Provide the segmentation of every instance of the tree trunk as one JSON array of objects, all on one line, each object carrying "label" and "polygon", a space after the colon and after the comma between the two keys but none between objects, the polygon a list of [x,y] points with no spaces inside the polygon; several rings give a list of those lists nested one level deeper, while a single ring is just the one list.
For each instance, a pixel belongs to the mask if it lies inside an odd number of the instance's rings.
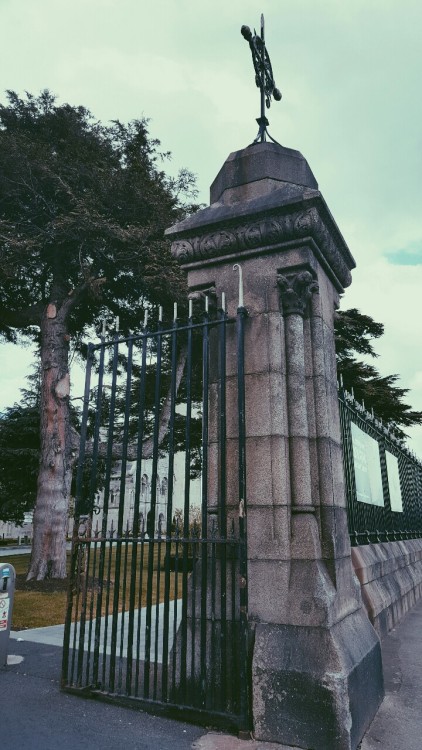
[{"label": "tree trunk", "polygon": [[33,540],[31,560],[27,579],[66,578],[66,538],[68,519],[68,505],[70,494],[72,467],[69,402],[69,372],[68,368],[69,338],[67,332],[65,310],[57,311],[56,304],[49,304],[43,316],[41,324],[41,409],[40,464],[36,503],[33,522]]}]

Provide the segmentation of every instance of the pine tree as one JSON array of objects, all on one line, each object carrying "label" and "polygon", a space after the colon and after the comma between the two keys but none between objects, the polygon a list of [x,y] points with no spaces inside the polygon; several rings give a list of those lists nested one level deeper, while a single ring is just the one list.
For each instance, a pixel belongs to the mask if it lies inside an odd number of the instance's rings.
[{"label": "pine tree", "polygon": [[383,324],[376,322],[369,316],[361,313],[355,308],[337,312],[335,327],[337,363],[338,373],[342,380],[345,389],[353,392],[358,401],[364,401],[367,409],[373,409],[377,417],[382,419],[386,423],[390,423],[394,425],[399,435],[404,436],[403,427],[422,424],[422,412],[412,410],[411,406],[403,401],[409,390],[395,385],[399,378],[397,374],[381,376],[378,370],[371,364],[355,356],[355,354],[373,358],[379,357],[373,347],[372,340],[377,339],[385,333]]}]

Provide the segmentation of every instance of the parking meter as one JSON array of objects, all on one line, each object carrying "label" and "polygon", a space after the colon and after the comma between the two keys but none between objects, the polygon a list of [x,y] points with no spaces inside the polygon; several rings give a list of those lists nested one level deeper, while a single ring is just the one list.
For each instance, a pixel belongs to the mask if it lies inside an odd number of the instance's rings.
[{"label": "parking meter", "polygon": [[7,655],[11,624],[16,575],[14,567],[8,563],[1,563],[0,566],[0,668],[7,666]]}]

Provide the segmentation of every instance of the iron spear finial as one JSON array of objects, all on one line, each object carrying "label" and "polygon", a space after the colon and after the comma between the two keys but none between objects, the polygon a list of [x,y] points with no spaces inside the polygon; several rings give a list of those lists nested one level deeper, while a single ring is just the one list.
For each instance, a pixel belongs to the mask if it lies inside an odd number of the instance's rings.
[{"label": "iron spear finial", "polygon": [[270,58],[265,43],[265,28],[264,15],[261,13],[261,34],[257,35],[255,29],[253,35],[250,28],[244,24],[241,28],[241,34],[249,44],[252,56],[253,66],[254,64],[256,86],[260,89],[261,107],[261,113],[257,121],[259,125],[259,131],[254,143],[266,141],[267,135],[274,143],[278,143],[271,136],[267,129],[269,122],[265,114],[265,107],[270,108],[272,96],[277,101],[281,100],[282,96],[275,84]]}]

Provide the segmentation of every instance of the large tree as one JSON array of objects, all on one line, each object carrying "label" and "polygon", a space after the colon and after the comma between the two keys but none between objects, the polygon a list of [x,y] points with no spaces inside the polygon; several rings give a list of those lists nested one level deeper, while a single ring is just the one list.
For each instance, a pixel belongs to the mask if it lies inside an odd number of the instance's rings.
[{"label": "large tree", "polygon": [[356,399],[364,402],[367,409],[373,409],[377,417],[393,425],[400,436],[405,437],[403,427],[422,424],[422,412],[413,410],[404,400],[409,389],[397,386],[398,374],[382,376],[377,369],[367,358],[373,359],[378,357],[372,342],[384,334],[384,326],[355,308],[337,312],[335,324],[337,370],[345,389],[353,392]]},{"label": "large tree", "polygon": [[69,353],[72,346],[77,347],[87,329],[101,326],[100,319],[118,315],[123,329],[138,330],[145,304],[168,304],[184,292],[184,279],[163,238],[164,229],[182,217],[192,185],[192,176],[185,171],[172,181],[162,172],[158,141],[150,138],[146,120],[138,120],[126,125],[116,121],[106,126],[94,120],[85,108],[57,104],[54,96],[45,90],[38,98],[28,94],[23,99],[8,91],[8,105],[0,105],[0,330],[7,339],[18,343],[22,338],[32,339],[39,346],[41,374],[40,401],[40,458],[34,519],[34,539],[28,578],[64,577],[66,573],[65,536],[74,454],[69,408]]}]

